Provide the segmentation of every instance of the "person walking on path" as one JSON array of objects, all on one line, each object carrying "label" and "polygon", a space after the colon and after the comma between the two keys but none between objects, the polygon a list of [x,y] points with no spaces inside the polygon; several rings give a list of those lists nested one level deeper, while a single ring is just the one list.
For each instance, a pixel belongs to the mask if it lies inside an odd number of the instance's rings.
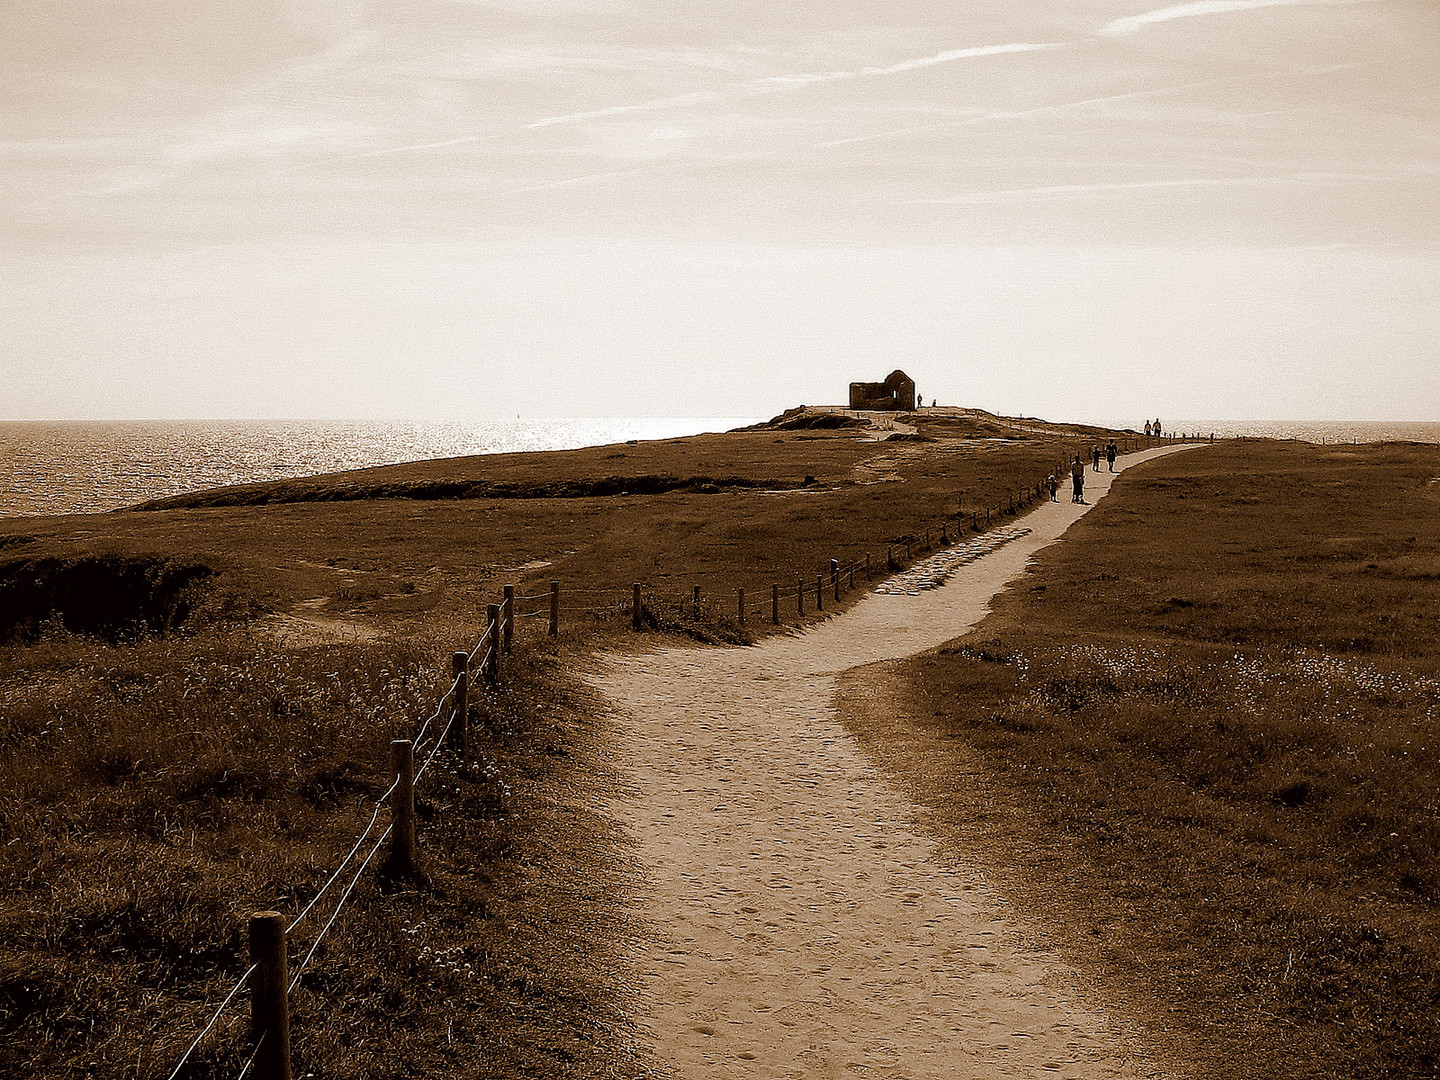
[{"label": "person walking on path", "polygon": [[1083,504],[1084,500],[1083,496],[1084,490],[1085,474],[1084,463],[1078,455],[1074,459],[1071,470],[1072,482],[1072,502]]},{"label": "person walking on path", "polygon": [[1105,455],[1108,466],[1108,471],[1113,473],[1115,471],[1114,466],[1118,453],[1118,449],[1113,437],[1108,443],[1105,450]]},{"label": "person walking on path", "polygon": [[1099,465],[1101,457],[1101,449],[1097,444],[1092,447],[1092,462],[1094,471],[1099,471]]},{"label": "person walking on path", "polygon": [[1053,472],[1047,478],[1047,485],[1050,496],[1050,501],[1054,502],[1058,502],[1058,495],[1059,481]]},{"label": "person walking on path", "polygon": [[1160,420],[1157,418],[1153,423],[1153,432],[1155,437],[1160,438],[1163,434]]},{"label": "person walking on path", "polygon": [[1148,419],[1145,424],[1145,436],[1148,438],[1152,436],[1152,424]]}]

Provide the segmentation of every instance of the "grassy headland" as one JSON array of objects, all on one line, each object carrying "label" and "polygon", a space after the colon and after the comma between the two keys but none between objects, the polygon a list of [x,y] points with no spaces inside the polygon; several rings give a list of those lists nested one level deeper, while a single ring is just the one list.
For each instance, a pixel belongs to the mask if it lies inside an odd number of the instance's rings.
[{"label": "grassy headland", "polygon": [[[765,627],[735,625],[733,591],[811,579],[828,565],[916,538],[956,510],[997,506],[1106,432],[937,412],[920,420],[922,441],[876,442],[808,415],[746,432],[560,452],[437,461],[185,496],[123,513],[0,521],[0,890],[0,1073],[31,1076],[166,1076],[247,965],[243,916],[268,907],[293,916],[323,884],[365,827],[388,781],[388,741],[412,736],[448,684],[448,653],[474,644],[483,607],[507,584],[534,595],[559,578],[566,611],[554,643],[527,622],[504,688],[473,703],[481,771],[467,779],[442,762],[420,790],[425,881],[388,881],[367,871],[299,984],[293,1025],[297,1073],[325,1077],[397,1075],[641,1077],[650,1069],[634,1040],[625,998],[626,866],[622,844],[595,808],[609,781],[602,750],[604,721],[573,675],[588,648],[636,643],[623,611],[632,581],[646,582],[659,629],[739,641]],[[243,998],[197,1048],[180,1077],[235,1077],[245,1062]],[[328,917],[328,906],[297,931],[296,950],[307,948]],[[699,621],[680,606],[698,583],[707,602]]]},{"label": "grassy headland", "polygon": [[1440,447],[1411,445],[1328,447],[1256,441],[1233,443],[1162,459],[1118,481],[1111,494],[1004,595],[976,631],[936,653],[854,672],[844,701],[851,728],[931,812],[935,825],[980,860],[1031,909],[1049,910],[1060,945],[1174,1036],[1180,1052],[1217,1078],[1428,1078],[1440,1071],[1440,600]]}]

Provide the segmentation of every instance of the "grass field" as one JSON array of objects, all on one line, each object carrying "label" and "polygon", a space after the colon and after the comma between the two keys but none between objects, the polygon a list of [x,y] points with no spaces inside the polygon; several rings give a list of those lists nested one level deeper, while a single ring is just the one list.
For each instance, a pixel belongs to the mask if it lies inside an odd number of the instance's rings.
[{"label": "grass field", "polygon": [[844,698],[849,724],[929,811],[935,824],[1032,909],[1044,911],[1061,946],[1148,1021],[1180,1058],[1200,1061],[1202,1075],[1221,1077],[1427,1078],[1440,1072],[1440,601],[1440,447],[1404,445],[1325,448],[1293,443],[1241,442],[1165,458],[1119,480],[1111,494],[1004,595],[978,630],[932,655],[854,672]]},{"label": "grass field", "polygon": [[[448,654],[475,643],[482,609],[508,583],[531,595],[560,578],[567,611],[553,644],[528,620],[503,690],[479,697],[473,711],[483,769],[468,779],[441,765],[420,792],[425,881],[390,881],[366,872],[298,985],[293,1029],[297,1074],[340,1078],[394,1075],[641,1077],[651,1070],[631,1029],[623,955],[631,930],[624,846],[597,808],[610,780],[603,754],[604,720],[574,677],[591,649],[642,644],[667,628],[701,638],[741,640],[766,628],[736,626],[733,590],[812,578],[829,564],[916,539],[958,508],[997,507],[1102,433],[980,419],[922,422],[930,442],[873,443],[843,429],[771,429],[558,453],[430,462],[168,502],[164,508],[90,516],[0,521],[0,608],[6,613],[0,670],[0,1074],[34,1077],[166,1077],[246,966],[244,915],[268,907],[293,916],[339,864],[388,785],[388,742],[412,736],[448,685]],[[188,1060],[181,1077],[236,1077],[245,1063],[243,997]],[[622,605],[638,580],[659,619],[637,639]],[[292,954],[308,948],[329,916],[325,910],[298,928]],[[698,584],[706,600],[699,620],[681,607]]]}]

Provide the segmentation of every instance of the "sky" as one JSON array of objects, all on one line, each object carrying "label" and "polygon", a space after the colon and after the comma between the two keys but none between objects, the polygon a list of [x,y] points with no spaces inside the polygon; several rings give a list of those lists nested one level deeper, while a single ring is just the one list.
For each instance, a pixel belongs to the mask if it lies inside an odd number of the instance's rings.
[{"label": "sky", "polygon": [[1440,420],[1440,3],[1423,0],[775,0],[12,0],[0,5],[0,418],[466,418],[572,416],[768,416],[794,405],[844,403],[849,382],[907,370],[925,399],[1016,414],[1138,425],[1147,418]]}]

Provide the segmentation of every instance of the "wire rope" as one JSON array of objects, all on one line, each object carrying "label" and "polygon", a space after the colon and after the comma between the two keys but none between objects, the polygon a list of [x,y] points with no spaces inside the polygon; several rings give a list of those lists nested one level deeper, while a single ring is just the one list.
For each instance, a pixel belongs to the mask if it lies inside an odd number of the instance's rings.
[{"label": "wire rope", "polygon": [[305,957],[301,962],[287,988],[287,993],[293,992],[314,954],[339,915],[360,877],[373,858],[375,854],[393,830],[393,825],[387,825],[356,872],[336,906],[330,918],[315,939]]},{"label": "wire rope", "polygon": [[363,843],[376,822],[385,802],[394,792],[400,781],[397,776],[388,790],[376,800],[375,807],[369,822],[355,843],[326,882],[306,906],[286,928],[287,935],[293,932],[307,916],[338,878]]},{"label": "wire rope", "polygon": [[265,1032],[257,1042],[250,1056],[245,1063],[237,1077],[237,1080],[243,1080],[248,1074],[259,1054],[269,1033]]},{"label": "wire rope", "polygon": [[238,980],[215,1011],[210,1020],[192,1042],[166,1080],[175,1080],[186,1062],[195,1049],[210,1031],[238,992],[258,968],[258,964],[252,964]]}]

